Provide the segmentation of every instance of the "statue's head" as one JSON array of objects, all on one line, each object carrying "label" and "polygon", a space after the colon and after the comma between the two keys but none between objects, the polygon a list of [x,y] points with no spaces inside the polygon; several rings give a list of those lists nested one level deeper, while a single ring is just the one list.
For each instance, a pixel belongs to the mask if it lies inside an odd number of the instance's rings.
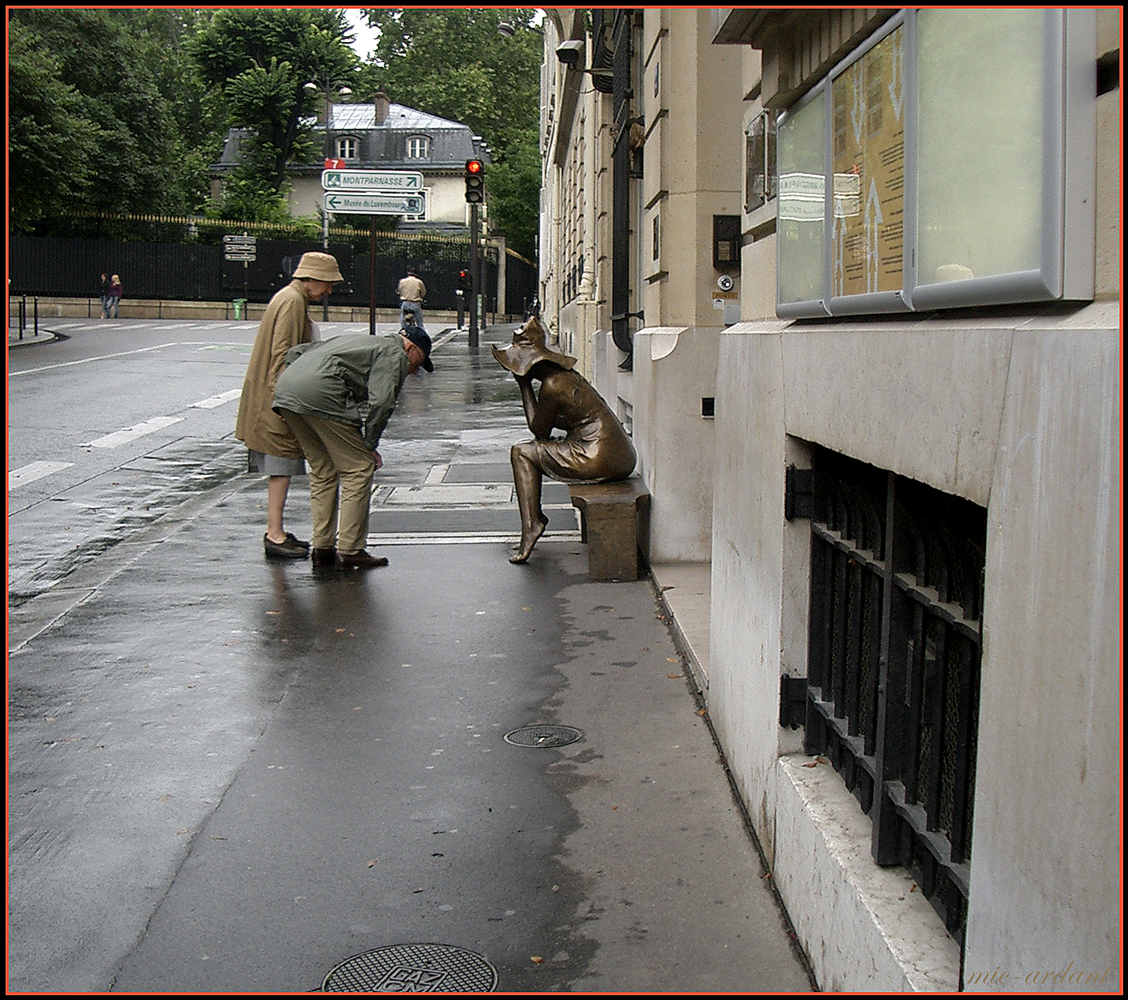
[{"label": "statue's head", "polygon": [[492,349],[494,356],[502,366],[516,375],[524,376],[540,361],[550,361],[565,369],[572,369],[576,363],[576,359],[549,349],[545,346],[545,331],[536,317],[532,317],[515,331],[511,345],[503,349],[495,346]]}]

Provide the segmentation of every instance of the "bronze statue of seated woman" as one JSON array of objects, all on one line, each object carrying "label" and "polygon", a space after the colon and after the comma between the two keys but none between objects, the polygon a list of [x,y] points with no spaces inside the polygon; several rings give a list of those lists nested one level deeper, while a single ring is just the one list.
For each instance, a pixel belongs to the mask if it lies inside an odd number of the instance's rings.
[{"label": "bronze statue of seated woman", "polygon": [[[512,344],[504,349],[492,347],[496,360],[514,375],[520,389],[527,424],[535,439],[512,445],[511,459],[522,524],[521,541],[510,562],[525,563],[548,523],[541,506],[542,476],[568,483],[612,482],[629,478],[638,460],[633,444],[618,418],[588,381],[572,370],[577,360],[546,348],[544,329],[534,315],[515,331]],[[552,438],[553,428],[566,432],[564,438]],[[539,394],[534,391],[533,381],[540,381]]]}]

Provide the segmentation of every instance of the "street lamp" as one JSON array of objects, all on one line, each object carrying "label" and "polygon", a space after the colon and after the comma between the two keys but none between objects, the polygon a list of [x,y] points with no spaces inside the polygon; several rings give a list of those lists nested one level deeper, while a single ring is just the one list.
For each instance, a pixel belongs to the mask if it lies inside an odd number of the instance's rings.
[{"label": "street lamp", "polygon": [[[332,116],[333,96],[344,97],[351,95],[353,91],[347,85],[335,83],[327,76],[323,82],[317,82],[311,81],[304,84],[303,89],[310,93],[323,93],[325,101],[325,126],[324,159],[336,159],[332,146]],[[328,248],[329,237],[328,212],[323,210],[323,247]]]},{"label": "street lamp", "polygon": [[[334,159],[332,145],[332,116],[333,94],[343,98],[353,93],[347,85],[332,82],[328,74],[322,83],[311,81],[304,84],[303,89],[309,93],[323,93],[325,101],[325,127],[324,160]],[[323,202],[323,247],[327,252],[329,245],[329,213]],[[324,296],[323,305],[323,321],[328,321],[328,296]]]}]

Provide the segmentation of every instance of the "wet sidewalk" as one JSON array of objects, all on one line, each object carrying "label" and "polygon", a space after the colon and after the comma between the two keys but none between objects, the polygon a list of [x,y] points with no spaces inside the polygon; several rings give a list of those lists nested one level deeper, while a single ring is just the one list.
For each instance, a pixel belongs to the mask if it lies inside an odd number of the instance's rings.
[{"label": "wet sidewalk", "polygon": [[[458,332],[436,336],[435,377],[408,384],[383,443],[368,549],[391,559],[386,570],[340,573],[262,559],[265,489],[259,477],[240,475],[212,488],[76,571],[49,598],[62,609],[48,628],[23,634],[10,658],[9,987],[13,992],[282,993],[317,991],[787,993],[812,989],[732,792],[692,680],[707,647],[707,567],[657,567],[655,581],[592,583],[565,486],[545,489],[549,527],[526,566],[506,560],[520,528],[508,468],[508,446],[526,435],[513,383],[489,355],[488,344],[508,342],[508,329],[485,331],[476,355]],[[289,528],[309,537],[304,481],[296,480],[287,507]]]}]

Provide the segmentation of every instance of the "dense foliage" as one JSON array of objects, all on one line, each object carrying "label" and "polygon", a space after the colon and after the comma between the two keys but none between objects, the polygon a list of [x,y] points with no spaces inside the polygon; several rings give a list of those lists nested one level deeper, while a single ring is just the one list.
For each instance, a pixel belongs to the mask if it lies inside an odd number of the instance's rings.
[{"label": "dense foliage", "polygon": [[323,9],[242,8],[222,10],[191,41],[190,50],[206,83],[223,92],[231,126],[247,130],[242,157],[224,214],[233,217],[254,207],[257,198],[265,215],[276,215],[283,202],[279,197],[286,178],[286,164],[294,158],[303,159],[306,122],[315,115],[320,95],[304,86],[310,82],[342,86],[351,84],[358,59],[347,43],[349,30],[343,11]]},{"label": "dense foliage", "polygon": [[[310,156],[309,129],[326,87],[350,86],[357,101],[369,101],[382,88],[393,101],[468,125],[492,149],[487,181],[492,225],[506,231],[509,246],[531,257],[535,253],[540,177],[538,138],[541,37],[532,9],[371,9],[367,17],[382,33],[371,64],[362,65],[351,47],[351,29],[342,10],[302,8],[9,8],[9,226],[16,232],[35,232],[51,220],[120,215],[206,216],[266,222],[286,222],[285,164]],[[230,128],[240,129],[242,161],[225,183],[222,203],[209,200],[209,165],[218,162]],[[304,87],[311,80],[321,84],[321,93]]]},{"label": "dense foliage", "polygon": [[12,227],[28,230],[43,216],[90,212],[159,212],[178,214],[196,208],[206,196],[208,140],[222,126],[184,52],[182,43],[200,17],[195,11],[72,9],[22,9],[9,11],[9,191]]},{"label": "dense foliage", "polygon": [[539,212],[540,164],[539,154],[540,72],[543,50],[542,30],[534,24],[536,9],[410,8],[369,10],[367,20],[381,31],[372,63],[362,68],[359,75],[365,92],[384,89],[393,101],[466,124],[490,145],[492,162],[486,173],[492,225],[506,232],[509,246],[530,257],[534,256]]}]

